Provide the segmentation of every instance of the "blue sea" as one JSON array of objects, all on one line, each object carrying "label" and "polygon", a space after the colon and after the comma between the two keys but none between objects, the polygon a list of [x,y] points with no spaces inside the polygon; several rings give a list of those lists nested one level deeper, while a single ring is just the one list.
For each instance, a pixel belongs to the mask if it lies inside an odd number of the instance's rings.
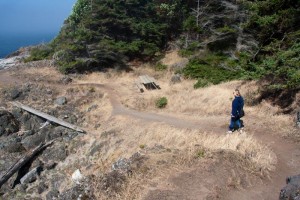
[{"label": "blue sea", "polygon": [[3,58],[22,47],[35,45],[43,43],[47,43],[54,39],[58,33],[20,33],[6,34],[0,33],[0,59]]}]

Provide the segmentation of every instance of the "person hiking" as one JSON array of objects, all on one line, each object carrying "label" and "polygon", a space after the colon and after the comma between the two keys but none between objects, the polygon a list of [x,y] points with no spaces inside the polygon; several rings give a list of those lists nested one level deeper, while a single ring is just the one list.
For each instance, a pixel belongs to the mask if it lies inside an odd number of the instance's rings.
[{"label": "person hiking", "polygon": [[233,93],[234,97],[234,101],[233,99],[232,104],[231,118],[228,132],[226,133],[231,133],[243,127],[243,123],[241,119],[239,118],[243,117],[244,113],[243,108],[244,104],[244,100],[240,93],[241,92],[237,89],[235,89]]}]

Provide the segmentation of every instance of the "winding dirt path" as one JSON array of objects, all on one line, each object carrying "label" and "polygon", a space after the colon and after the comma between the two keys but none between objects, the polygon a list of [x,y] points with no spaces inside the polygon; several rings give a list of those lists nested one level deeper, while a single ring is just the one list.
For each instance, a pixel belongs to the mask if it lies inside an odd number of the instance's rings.
[{"label": "winding dirt path", "polygon": [[[262,200],[267,200],[278,199],[280,190],[285,186],[285,179],[289,176],[300,174],[300,149],[299,145],[291,141],[289,141],[271,133],[266,127],[258,127],[253,123],[248,125],[246,124],[247,128],[254,135],[256,139],[269,146],[273,150],[277,157],[278,161],[275,171],[270,174],[270,178],[249,188],[246,190],[233,190],[221,199],[232,200],[238,199],[251,200],[257,199]],[[82,85],[98,87],[103,89],[108,93],[113,108],[112,115],[120,115],[127,116],[148,122],[162,122],[178,128],[182,128],[197,129],[206,132],[211,132],[217,134],[224,134],[227,128],[219,124],[224,124],[224,119],[227,116],[217,116],[198,118],[197,121],[193,121],[179,118],[179,116],[160,114],[138,111],[124,107],[120,102],[118,94],[112,89],[115,87],[99,84],[80,84]],[[190,178],[189,182],[194,182],[194,184],[181,185],[181,191],[189,191],[189,195],[185,194],[176,194],[174,198],[174,193],[170,192],[169,196],[162,192],[160,196],[155,195],[155,199],[202,199],[201,195],[198,195],[199,191],[199,182],[203,181],[202,176],[195,176],[196,172],[192,170],[191,176],[184,174]],[[246,120],[249,121],[257,121],[256,117],[251,115],[247,115]],[[181,175],[174,175],[174,177],[170,177],[170,179],[178,177]]]},{"label": "winding dirt path", "polygon": [[[253,186],[245,191],[243,190],[233,190],[221,199],[231,200],[232,199],[242,199],[251,200],[255,199],[266,200],[278,199],[280,190],[285,184],[285,177],[293,175],[300,174],[300,149],[299,145],[275,135],[265,128],[249,124],[247,127],[256,138],[271,148],[277,156],[278,162],[276,169],[271,175],[270,180],[266,180]],[[182,128],[196,129],[207,132],[211,132],[217,134],[224,134],[227,128],[223,126],[225,116],[216,116],[199,118],[197,121],[183,119],[178,116],[170,114],[170,115],[136,111],[125,107],[120,103],[118,93],[114,91],[112,86],[99,84],[89,83],[87,84],[79,84],[85,86],[92,86],[100,88],[104,90],[108,93],[113,109],[112,116],[120,115],[127,116],[144,121],[145,123],[150,122],[160,122],[168,124],[175,127]],[[180,199],[181,197],[184,199],[202,199],[202,198],[199,192],[199,183],[203,181],[201,176],[192,176],[192,171],[191,174],[187,173],[183,177],[189,177],[189,184],[179,186],[182,187],[180,191],[185,192],[189,192],[189,194],[179,194],[172,196],[171,191],[170,196],[163,193],[155,199]],[[15,84],[16,82],[20,83],[22,80],[17,80],[11,77],[8,71],[1,70],[0,73],[0,86],[3,85]],[[245,118],[249,121],[254,120],[252,121],[258,120],[253,116],[250,115]],[[182,177],[182,174],[170,176],[170,181],[174,178]],[[216,124],[220,124],[217,127]]]}]

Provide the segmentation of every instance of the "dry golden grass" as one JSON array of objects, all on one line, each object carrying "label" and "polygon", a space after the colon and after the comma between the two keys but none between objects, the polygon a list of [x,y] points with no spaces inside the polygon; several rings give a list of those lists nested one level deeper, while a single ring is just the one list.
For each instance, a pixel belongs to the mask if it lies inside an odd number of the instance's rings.
[{"label": "dry golden grass", "polygon": [[[102,160],[97,164],[112,163],[121,158],[128,158],[136,152],[143,152],[143,149],[150,149],[157,145],[161,145],[172,152],[180,152],[173,161],[166,167],[161,168],[156,164],[162,154],[152,155],[147,165],[152,169],[142,174],[137,174],[129,179],[125,190],[120,199],[133,199],[133,197],[139,199],[139,195],[143,187],[154,179],[164,178],[166,174],[174,174],[174,170],[181,170],[186,166],[190,165],[197,155],[198,150],[203,148],[209,151],[229,150],[241,155],[246,160],[250,161],[251,165],[247,166],[247,170],[268,174],[268,171],[274,170],[277,160],[276,156],[266,145],[262,144],[256,140],[250,135],[246,134],[234,134],[230,135],[210,133],[202,133],[198,130],[184,129],[178,129],[165,124],[157,123],[145,123],[138,120],[130,119],[122,117],[115,117],[111,123],[105,126],[115,129],[117,135],[110,139],[109,151],[100,153],[98,158]],[[99,167],[103,170],[109,170],[110,164],[105,167]],[[163,158],[169,162],[172,156]],[[117,140],[123,141],[117,144]]]},{"label": "dry golden grass", "polygon": [[[245,133],[240,134],[236,133],[228,135],[224,134],[231,109],[231,104],[233,97],[232,93],[235,88],[240,88],[242,95],[255,97],[258,87],[255,82],[233,81],[198,89],[193,89],[194,80],[183,80],[180,84],[171,85],[169,81],[173,72],[155,72],[151,66],[138,67],[132,72],[127,73],[110,70],[106,73],[96,72],[78,77],[73,84],[60,89],[60,95],[66,96],[81,112],[85,113],[85,122],[84,127],[88,130],[88,134],[78,139],[84,144],[78,147],[64,162],[59,163],[57,169],[70,176],[79,167],[84,175],[100,175],[111,170],[111,164],[121,158],[128,158],[137,152],[142,152],[157,145],[161,145],[172,152],[181,152],[170,164],[168,168],[162,169],[156,164],[159,159],[172,159],[161,155],[154,155],[147,161],[154,171],[146,171],[143,175],[135,174],[128,180],[126,189],[119,199],[127,199],[138,198],[142,187],[147,184],[147,179],[158,179],[162,178],[161,174],[168,174],[191,163],[201,148],[210,151],[229,150],[238,154],[251,163],[247,170],[266,172],[274,170],[277,162],[277,157],[267,145],[259,142],[250,134],[255,132],[250,129]],[[224,123],[224,132],[209,132],[199,131],[194,127],[178,128],[163,123],[151,122],[126,116],[112,116],[113,106],[110,100],[113,95],[125,106],[135,110],[150,111],[156,113],[162,113],[178,119],[195,119],[212,121],[219,125]],[[277,114],[279,109],[266,102],[262,102],[258,105],[245,107],[246,115],[245,119],[250,127],[263,127],[262,131],[267,131],[273,134],[288,135],[292,130],[292,121],[290,116]],[[53,83],[63,77],[53,68],[42,67],[22,69],[25,77],[38,77],[46,81]],[[140,93],[134,84],[139,75],[146,74],[154,76],[162,90],[147,91]],[[168,100],[167,108],[161,110],[155,107],[155,99],[165,96]],[[162,63],[171,65],[181,59],[172,53]],[[94,155],[90,153],[93,146],[101,143],[101,150]],[[228,184],[239,185],[239,177],[233,175]],[[66,180],[61,189],[64,190],[73,184],[71,180]],[[99,86],[80,85],[79,84],[97,83]],[[99,106],[87,112],[94,105]],[[96,128],[97,123],[102,126]],[[105,199],[100,197],[99,192],[99,199]]]},{"label": "dry golden grass", "polygon": [[59,72],[56,68],[47,66],[41,66],[37,67],[34,67],[22,68],[18,71],[14,72],[14,74],[20,76],[20,73],[22,79],[26,78],[32,81],[36,81],[40,82],[41,81],[47,83],[57,83],[57,81],[61,79],[64,75]]}]

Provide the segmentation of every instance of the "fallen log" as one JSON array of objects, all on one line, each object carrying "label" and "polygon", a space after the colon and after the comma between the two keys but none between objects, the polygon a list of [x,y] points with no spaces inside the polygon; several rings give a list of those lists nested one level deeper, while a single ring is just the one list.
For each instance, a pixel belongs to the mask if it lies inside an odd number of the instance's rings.
[{"label": "fallen log", "polygon": [[48,147],[49,146],[55,141],[53,140],[49,142],[45,144],[46,143],[42,143],[30,152],[29,152],[24,156],[21,158],[7,170],[4,174],[0,179],[0,187],[1,189],[2,185],[6,183],[10,177],[14,175],[19,169],[25,165],[36,155],[41,151]]},{"label": "fallen log", "polygon": [[34,109],[28,106],[24,105],[19,102],[12,102],[12,104],[31,113],[48,120],[49,121],[53,122],[60,125],[74,130],[78,132],[84,133],[85,131],[79,128],[79,127],[64,121],[55,117],[42,112]]}]

